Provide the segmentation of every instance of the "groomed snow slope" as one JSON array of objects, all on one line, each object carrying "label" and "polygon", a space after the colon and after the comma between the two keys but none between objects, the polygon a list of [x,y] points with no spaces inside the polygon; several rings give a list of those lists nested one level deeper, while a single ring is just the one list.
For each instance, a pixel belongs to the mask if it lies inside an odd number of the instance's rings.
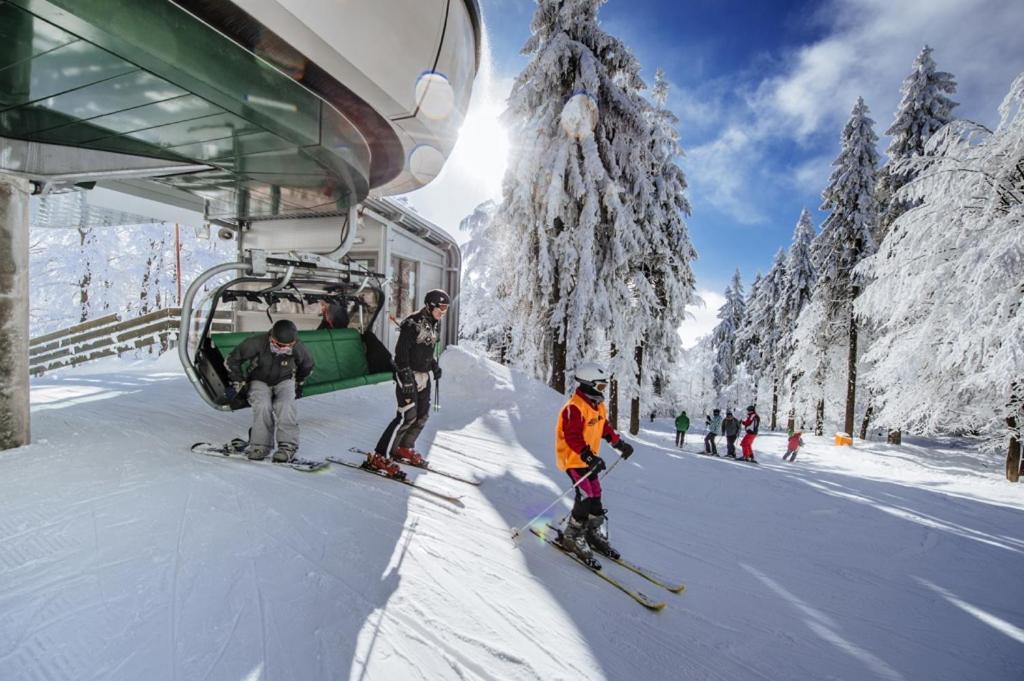
[{"label": "groomed snow slope", "polygon": [[[650,613],[533,537],[514,549],[508,531],[550,502],[567,481],[553,464],[552,437],[560,397],[532,380],[455,348],[444,355],[443,410],[435,413],[419,445],[436,464],[481,478],[480,488],[421,473],[420,482],[464,495],[464,509],[422,496],[409,488],[337,466],[317,474],[189,454],[190,443],[245,434],[249,411],[224,416],[202,405],[170,356],[148,363],[107,362],[33,382],[33,445],[0,454],[0,680],[42,680],[457,679],[776,680],[839,679],[1018,680],[1024,675],[1024,602],[1020,589],[1024,552],[1024,487],[1010,485],[953,445],[867,446],[839,450],[812,437],[795,465],[779,461],[785,438],[769,434],[757,439],[761,468],[694,455],[700,437],[692,433],[685,451],[674,449],[669,420],[644,425],[635,456],[615,469],[604,484],[613,541],[626,556],[687,583],[687,593],[676,596],[632,578],[630,582],[669,604],[661,613]],[[371,445],[393,412],[393,388],[381,385],[301,400],[302,455],[314,459]]]}]

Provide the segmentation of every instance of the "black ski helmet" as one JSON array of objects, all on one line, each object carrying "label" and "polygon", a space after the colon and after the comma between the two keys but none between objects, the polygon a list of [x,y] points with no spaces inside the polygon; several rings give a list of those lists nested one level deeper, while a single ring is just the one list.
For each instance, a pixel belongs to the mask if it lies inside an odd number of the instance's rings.
[{"label": "black ski helmet", "polygon": [[754,405],[751,405],[747,407],[746,410],[748,413],[752,413],[756,411]]},{"label": "black ski helmet", "polygon": [[442,305],[450,305],[450,297],[443,289],[434,289],[427,292],[424,299],[424,305],[430,309],[434,309]]},{"label": "black ski helmet", "polygon": [[289,344],[294,343],[297,339],[297,327],[293,322],[287,319],[282,319],[275,322],[271,330],[271,337],[279,343],[284,344]]}]

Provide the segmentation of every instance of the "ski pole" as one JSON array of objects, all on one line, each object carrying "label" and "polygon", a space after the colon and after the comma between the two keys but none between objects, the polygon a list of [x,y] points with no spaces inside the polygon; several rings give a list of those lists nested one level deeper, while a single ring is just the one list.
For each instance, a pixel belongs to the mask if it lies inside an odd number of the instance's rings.
[{"label": "ski pole", "polygon": [[434,394],[433,411],[439,411],[441,407],[440,402],[440,380],[436,379],[434,382]]},{"label": "ski pole", "polygon": [[[584,475],[571,487],[563,492],[547,507],[531,519],[521,527],[517,528],[512,528],[511,537],[514,545],[518,546],[519,539],[522,531],[531,525],[559,502],[564,497],[569,493],[577,489],[584,481],[588,479],[588,475]],[[600,478],[602,479],[608,475],[623,458],[620,456],[605,472]]]}]

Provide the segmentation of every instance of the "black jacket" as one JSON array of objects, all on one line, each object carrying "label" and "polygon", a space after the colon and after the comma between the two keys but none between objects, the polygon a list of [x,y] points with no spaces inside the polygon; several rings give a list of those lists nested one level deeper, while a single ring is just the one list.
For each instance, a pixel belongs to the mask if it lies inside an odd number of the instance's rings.
[{"label": "black jacket", "polygon": [[250,337],[235,347],[228,357],[226,363],[231,380],[239,382],[257,380],[272,386],[294,377],[299,384],[304,381],[314,369],[314,360],[301,341],[296,342],[291,354],[276,355],[272,353],[268,334],[261,334]]},{"label": "black jacket", "polygon": [[727,436],[736,437],[739,433],[741,429],[741,422],[733,416],[727,416],[722,422],[722,426],[723,434]]},{"label": "black jacket", "polygon": [[435,320],[429,310],[425,308],[410,315],[401,323],[399,337],[395,347],[394,358],[395,366],[398,372],[410,369],[415,372],[426,372],[431,371],[436,367],[435,348],[439,338],[439,322]]}]

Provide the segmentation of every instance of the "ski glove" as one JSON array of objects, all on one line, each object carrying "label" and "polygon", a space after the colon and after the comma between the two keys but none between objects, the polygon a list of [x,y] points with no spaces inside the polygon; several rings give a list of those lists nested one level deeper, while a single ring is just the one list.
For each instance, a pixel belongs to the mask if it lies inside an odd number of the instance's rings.
[{"label": "ski glove", "polygon": [[303,396],[304,388],[304,384],[301,382],[296,382],[295,389],[295,399],[299,399]]},{"label": "ski glove", "polygon": [[409,401],[415,399],[417,390],[415,376],[411,369],[407,368],[398,371],[396,376],[400,393],[403,399]]},{"label": "ski glove", "polygon": [[432,370],[434,381],[436,382],[440,380],[442,375],[442,370],[439,364],[435,362],[434,366]]},{"label": "ski glove", "polygon": [[619,442],[613,445],[613,448],[619,451],[623,459],[628,459],[631,455],[633,453],[634,449],[630,444],[620,439]]},{"label": "ski glove", "polygon": [[589,446],[585,446],[580,453],[580,456],[583,461],[588,467],[588,475],[595,476],[606,468],[606,463],[602,458],[594,454]]}]

